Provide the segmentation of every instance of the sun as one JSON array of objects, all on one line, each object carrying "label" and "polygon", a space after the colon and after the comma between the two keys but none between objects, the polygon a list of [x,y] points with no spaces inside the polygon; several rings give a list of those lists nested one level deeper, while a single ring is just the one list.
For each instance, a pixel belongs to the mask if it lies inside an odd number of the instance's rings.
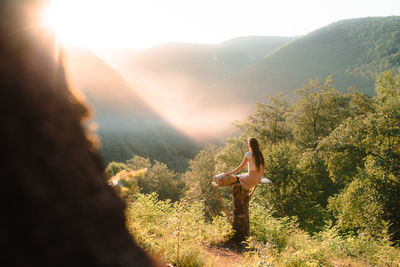
[{"label": "sun", "polygon": [[[76,44],[93,48],[109,47],[134,48],[142,48],[154,46],[166,42],[180,42],[188,38],[193,42],[204,42],[199,35],[205,34],[214,37],[219,35],[213,32],[216,23],[196,13],[207,13],[210,7],[201,5],[202,9],[198,10],[190,5],[195,0],[171,0],[167,1],[157,0],[52,0],[50,7],[45,11],[46,23],[55,30],[58,40],[65,44]],[[206,31],[200,28],[205,22],[208,26]],[[218,21],[222,20],[218,15]],[[213,0],[204,0],[209,2]]]},{"label": "sun", "polygon": [[151,29],[157,29],[158,21],[149,19],[149,14],[154,13],[155,7],[136,0],[52,0],[50,5],[44,13],[46,24],[54,30],[59,41],[64,44],[69,44],[85,46],[90,48],[103,47],[128,47],[131,45],[139,45],[146,42],[151,43],[152,32],[157,32]]},{"label": "sun", "polygon": [[66,44],[79,45],[83,45],[87,46],[94,45],[96,41],[93,37],[93,33],[98,32],[101,25],[96,25],[94,22],[98,19],[98,15],[101,10],[96,9],[97,6],[94,1],[86,0],[52,0],[49,6],[47,6],[44,12],[44,20],[47,27],[54,31],[59,42]]}]

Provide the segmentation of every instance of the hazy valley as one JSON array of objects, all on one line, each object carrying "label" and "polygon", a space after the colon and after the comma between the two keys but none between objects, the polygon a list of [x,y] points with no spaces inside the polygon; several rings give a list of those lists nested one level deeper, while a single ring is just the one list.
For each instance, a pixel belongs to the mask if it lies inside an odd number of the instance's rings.
[{"label": "hazy valley", "polygon": [[[185,158],[192,156],[198,145],[207,142],[220,142],[233,133],[233,121],[242,121],[255,110],[254,102],[266,102],[266,95],[274,95],[282,91],[291,99],[295,90],[302,87],[311,78],[319,78],[324,80],[331,74],[336,89],[344,92],[350,87],[373,96],[375,76],[386,69],[395,70],[400,64],[400,17],[395,17],[355,19],[337,22],[300,37],[243,37],[230,40],[216,45],[172,43],[141,50],[127,49],[109,49],[98,53],[103,61],[88,50],[75,48],[66,51],[72,80],[83,92],[94,109],[95,119],[99,126],[98,132],[103,142],[102,148],[107,161],[128,159],[134,154],[147,156],[164,161],[173,166],[173,161],[181,155]],[[104,60],[115,66],[107,66]]]},{"label": "hazy valley", "polygon": [[71,84],[82,92],[92,110],[94,120],[98,127],[97,132],[101,140],[101,149],[106,162],[127,160],[135,154],[152,158],[152,159],[164,162],[174,169],[183,170],[187,165],[187,159],[193,156],[197,148],[197,144],[189,138],[174,128],[158,114],[133,90],[119,73],[107,65],[89,50],[81,47],[68,47],[66,51],[66,67],[69,74]]}]

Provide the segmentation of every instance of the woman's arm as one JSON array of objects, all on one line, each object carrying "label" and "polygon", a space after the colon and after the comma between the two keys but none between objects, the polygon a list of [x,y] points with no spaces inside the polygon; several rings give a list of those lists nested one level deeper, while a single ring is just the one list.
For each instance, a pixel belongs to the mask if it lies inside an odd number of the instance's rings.
[{"label": "woman's arm", "polygon": [[240,165],[230,172],[225,173],[225,175],[231,175],[235,173],[244,168],[244,167],[247,163],[249,160],[249,159],[245,157]]}]

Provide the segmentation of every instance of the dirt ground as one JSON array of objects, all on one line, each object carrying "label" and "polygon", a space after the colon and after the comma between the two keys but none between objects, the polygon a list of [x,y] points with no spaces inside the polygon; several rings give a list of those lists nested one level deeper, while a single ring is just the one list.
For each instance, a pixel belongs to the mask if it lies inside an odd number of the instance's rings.
[{"label": "dirt ground", "polygon": [[205,247],[205,251],[211,256],[209,257],[213,257],[215,262],[215,266],[219,266],[223,267],[228,266],[242,266],[244,263],[244,258],[242,254],[244,251],[244,249],[234,244],[228,243],[225,243],[221,244],[209,245]]}]

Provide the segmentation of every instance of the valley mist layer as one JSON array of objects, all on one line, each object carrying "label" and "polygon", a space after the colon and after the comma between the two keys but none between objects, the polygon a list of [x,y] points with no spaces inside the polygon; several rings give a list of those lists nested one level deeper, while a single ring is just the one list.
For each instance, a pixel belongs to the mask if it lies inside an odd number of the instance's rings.
[{"label": "valley mist layer", "polygon": [[197,145],[189,138],[177,130],[164,120],[135,93],[119,73],[106,64],[89,50],[81,47],[67,47],[65,50],[66,68],[71,84],[82,92],[92,109],[93,121],[98,125],[97,133],[101,140],[101,149],[106,163],[113,161],[125,161],[134,155],[138,155],[166,163],[171,168],[182,171],[186,168],[188,159],[192,157],[197,150]]},{"label": "valley mist layer", "polygon": [[195,138],[205,140],[229,135],[232,131],[232,121],[245,119],[254,109],[254,102],[266,101],[265,96],[283,92],[290,96],[292,92],[306,84],[310,78],[318,78],[324,80],[331,74],[336,88],[344,93],[350,86],[361,92],[374,95],[375,76],[385,70],[393,70],[400,66],[400,16],[391,17],[371,17],[339,21],[300,37],[243,37],[230,40],[217,45],[170,43],[147,49],[133,55],[127,54],[125,63],[115,66],[142,98],[168,121],[182,131]]},{"label": "valley mist layer", "polygon": [[123,76],[87,50],[75,51],[67,51],[67,57],[72,70],[71,76],[78,88],[82,90],[93,107],[96,121],[99,126],[98,132],[102,140],[102,148],[106,161],[122,161],[130,159],[134,154],[166,162],[172,168],[184,169],[187,161],[197,149],[195,143],[224,142],[227,136],[231,135],[233,129],[232,122],[243,120],[255,110],[254,102],[266,102],[265,96],[283,92],[290,96],[297,88],[301,88],[311,78],[326,79],[328,75],[332,75],[334,87],[343,93],[351,86],[362,92],[373,95],[375,75],[385,70],[393,70],[400,66],[400,17],[390,17],[364,18],[340,21],[319,29],[300,37],[240,37],[215,45],[171,43],[139,51],[130,49],[111,51],[107,51],[108,55],[103,54]]},{"label": "valley mist layer", "polygon": [[140,88],[138,94],[167,120],[179,129],[197,140],[208,140],[226,135],[232,131],[232,122],[246,117],[252,111],[252,104],[238,101],[237,92],[219,86],[231,80],[244,69],[262,60],[266,55],[293,38],[287,37],[260,37],[255,36],[232,39],[217,45],[173,43],[165,44],[143,51],[130,58],[123,64],[116,67],[130,83],[133,88]]}]

